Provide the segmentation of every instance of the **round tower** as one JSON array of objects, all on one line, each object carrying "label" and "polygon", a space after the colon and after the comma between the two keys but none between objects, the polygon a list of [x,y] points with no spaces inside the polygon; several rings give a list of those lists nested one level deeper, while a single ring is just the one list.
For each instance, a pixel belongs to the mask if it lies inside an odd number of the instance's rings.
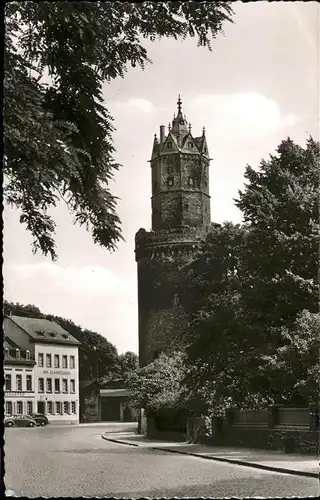
[{"label": "round tower", "polygon": [[162,352],[172,352],[183,344],[186,325],[186,316],[179,300],[180,267],[191,259],[210,223],[209,168],[210,159],[204,129],[201,136],[193,137],[191,128],[182,112],[182,103],[179,95],[178,102],[178,112],[166,134],[165,127],[161,124],[159,140],[155,134],[150,163],[151,167],[152,189],[151,205],[152,209],[152,231],[138,230],[135,239],[135,253],[138,269],[139,352],[139,357],[141,366],[149,363]]}]

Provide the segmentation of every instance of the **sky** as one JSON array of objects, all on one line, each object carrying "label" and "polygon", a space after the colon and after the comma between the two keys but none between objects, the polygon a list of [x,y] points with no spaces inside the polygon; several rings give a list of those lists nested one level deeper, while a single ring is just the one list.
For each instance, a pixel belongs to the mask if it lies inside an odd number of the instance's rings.
[{"label": "sky", "polygon": [[140,228],[151,229],[151,176],[149,163],[154,135],[162,124],[167,127],[177,109],[177,96],[181,94],[183,110],[195,136],[200,136],[204,125],[211,159],[210,174],[211,219],[220,223],[226,221],[241,222],[241,214],[233,203],[243,185],[246,164],[258,169],[260,161],[275,153],[280,142],[288,136],[303,146],[310,135],[319,140],[319,41],[320,5],[315,2],[237,2],[233,4],[234,23],[224,24],[224,32],[212,44],[212,51],[198,46],[196,38],[179,41],[166,39],[145,45],[153,62],[143,71],[138,68],[128,70],[124,77],[104,85],[105,105],[115,119],[114,143],[116,148],[116,160],[122,165],[110,187],[113,193],[119,197],[118,208],[125,242],[119,243],[117,251],[111,253],[95,244],[85,228],[73,225],[73,217],[62,203],[52,212],[57,224],[56,238],[58,258],[56,262],[40,254],[32,255],[32,237],[19,222],[19,212],[5,205],[3,215],[4,262],[3,267],[5,300],[38,306],[42,312],[62,316],[85,328],[98,332],[115,345],[120,353],[131,351],[138,353],[137,273],[134,252],[134,235]]}]

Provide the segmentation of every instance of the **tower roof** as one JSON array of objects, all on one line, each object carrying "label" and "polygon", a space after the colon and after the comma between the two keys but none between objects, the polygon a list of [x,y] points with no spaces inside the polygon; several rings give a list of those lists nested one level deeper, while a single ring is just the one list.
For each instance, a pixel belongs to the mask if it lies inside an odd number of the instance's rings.
[{"label": "tower roof", "polygon": [[184,136],[188,134],[189,130],[188,129],[188,123],[185,116],[183,116],[182,111],[182,102],[180,94],[179,94],[177,103],[178,111],[176,118],[175,116],[172,122],[171,133],[178,138],[178,141],[181,142]]}]

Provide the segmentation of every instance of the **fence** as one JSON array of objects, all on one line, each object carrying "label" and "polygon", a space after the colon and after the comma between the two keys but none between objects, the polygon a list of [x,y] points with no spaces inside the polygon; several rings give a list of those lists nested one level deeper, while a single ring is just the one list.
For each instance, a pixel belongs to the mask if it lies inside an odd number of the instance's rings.
[{"label": "fence", "polygon": [[248,410],[236,408],[227,410],[224,418],[220,417],[213,418],[211,432],[203,434],[199,431],[201,427],[197,421],[197,430],[190,422],[188,426],[189,438],[199,442],[210,444],[226,446],[235,446],[265,449],[282,450],[287,452],[318,453],[319,449],[319,408],[315,407],[305,408],[290,408],[283,406],[272,406],[264,409]]},{"label": "fence", "polygon": [[276,426],[281,427],[288,427],[293,428],[293,427],[309,429],[310,425],[310,408],[281,408],[281,406],[278,410],[278,418]]},{"label": "fence", "polygon": [[234,413],[233,425],[240,426],[251,427],[268,427],[268,409],[245,410],[241,410],[237,409]]}]

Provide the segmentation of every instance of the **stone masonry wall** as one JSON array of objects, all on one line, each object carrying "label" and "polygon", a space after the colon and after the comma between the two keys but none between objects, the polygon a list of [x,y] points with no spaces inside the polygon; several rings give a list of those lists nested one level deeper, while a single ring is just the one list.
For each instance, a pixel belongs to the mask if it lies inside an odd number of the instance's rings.
[{"label": "stone masonry wall", "polygon": [[189,230],[185,229],[180,231],[160,231],[148,233],[142,230],[136,234],[136,257],[138,264],[138,292],[139,314],[139,357],[142,365],[149,363],[162,352],[171,352],[182,347],[184,343],[187,324],[186,314],[179,302],[179,285],[182,265],[190,261],[196,250],[199,240],[203,235],[203,231]]}]

